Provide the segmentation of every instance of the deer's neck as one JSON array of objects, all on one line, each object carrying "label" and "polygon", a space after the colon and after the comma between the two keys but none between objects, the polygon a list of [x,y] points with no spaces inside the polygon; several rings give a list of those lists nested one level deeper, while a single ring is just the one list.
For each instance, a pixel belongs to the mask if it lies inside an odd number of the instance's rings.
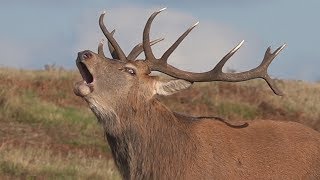
[{"label": "deer's neck", "polygon": [[[113,154],[113,156],[118,167],[125,179],[149,179],[153,177],[163,177],[164,174],[173,174],[165,172],[175,168],[169,165],[176,164],[176,161],[184,161],[189,158],[185,156],[192,154],[184,151],[188,151],[188,148],[184,148],[190,143],[188,129],[185,124],[181,124],[176,118],[172,112],[159,102],[156,100],[145,103],[137,109],[129,109],[132,107],[123,108],[123,112],[118,113],[118,116],[121,128],[115,133],[110,133],[106,130],[106,136]],[[176,172],[176,174],[185,174],[182,172]],[[158,167],[165,164],[167,167]],[[183,162],[178,164],[184,164]]]}]

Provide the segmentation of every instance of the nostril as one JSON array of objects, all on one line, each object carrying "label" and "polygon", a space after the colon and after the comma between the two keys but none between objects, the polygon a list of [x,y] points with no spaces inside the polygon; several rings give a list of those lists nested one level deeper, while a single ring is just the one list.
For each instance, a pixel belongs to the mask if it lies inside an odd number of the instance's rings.
[{"label": "nostril", "polygon": [[84,52],[82,56],[83,59],[88,59],[92,58],[92,54],[89,52]]}]

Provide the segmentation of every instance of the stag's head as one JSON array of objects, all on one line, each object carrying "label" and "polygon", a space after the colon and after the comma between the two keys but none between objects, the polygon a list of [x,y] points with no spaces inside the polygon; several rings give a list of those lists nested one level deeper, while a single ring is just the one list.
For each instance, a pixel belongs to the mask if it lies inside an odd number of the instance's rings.
[{"label": "stag's head", "polygon": [[[149,34],[152,21],[163,9],[152,14],[149,18],[145,26],[143,33],[143,42],[134,47],[127,57],[116,41],[113,36],[114,31],[109,32],[103,23],[104,13],[100,16],[99,21],[100,27],[107,39],[112,58],[109,58],[104,55],[102,41],[98,47],[98,54],[88,50],[77,53],[78,57],[76,61],[77,66],[84,80],[76,83],[74,90],[76,95],[84,98],[92,108],[97,108],[104,111],[114,112],[118,109],[124,108],[124,105],[132,106],[138,101],[143,103],[153,98],[155,94],[164,95],[169,95],[183,89],[187,88],[194,82],[223,81],[233,81],[231,82],[243,81],[256,78],[263,78],[277,95],[282,95],[281,91],[277,88],[274,82],[267,73],[267,69],[269,65],[279,52],[283,49],[284,45],[278,48],[275,52],[271,52],[270,48],[268,48],[261,64],[257,67],[248,71],[237,73],[223,73],[222,69],[227,60],[239,49],[243,42],[240,43],[222,58],[222,59],[212,70],[202,73],[193,73],[180,70],[168,64],[167,61],[171,54],[198,23],[192,26],[178,38],[178,39],[160,58],[156,58],[152,51],[151,46],[164,39],[159,39],[150,42]],[[149,74],[153,71],[156,71],[164,73],[175,78],[174,80],[163,81],[156,77]],[[145,60],[135,60],[142,51],[145,55]],[[134,102],[130,102],[134,96]]]},{"label": "stag's head", "polygon": [[[99,44],[97,53],[87,50],[78,53],[76,64],[83,78],[83,81],[77,82],[74,89],[75,94],[87,100],[91,104],[98,104],[106,110],[113,110],[118,107],[123,106],[123,104],[128,103],[128,96],[135,97],[140,97],[140,101],[151,99],[156,94],[161,94],[165,95],[172,94],[181,89],[185,89],[191,85],[191,82],[183,80],[162,81],[157,77],[148,75],[153,71],[151,65],[155,59],[149,47],[164,39],[159,39],[149,42],[149,36],[150,22],[146,27],[143,41],[148,43],[139,44],[132,49],[128,56],[125,55],[116,41],[113,36],[114,30],[110,33],[104,25],[103,20],[105,13],[103,13],[99,19],[99,24],[109,43],[108,44],[112,57],[112,58],[106,57],[103,51],[103,41]],[[144,48],[147,56],[146,60],[136,60],[140,53],[144,52]]]}]

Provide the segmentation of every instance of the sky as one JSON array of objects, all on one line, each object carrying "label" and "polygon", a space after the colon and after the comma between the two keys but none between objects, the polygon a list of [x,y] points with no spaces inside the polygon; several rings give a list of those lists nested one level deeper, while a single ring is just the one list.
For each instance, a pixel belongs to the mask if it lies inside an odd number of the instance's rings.
[{"label": "sky", "polygon": [[97,46],[101,39],[105,39],[98,25],[98,18],[102,12],[106,10],[105,23],[109,30],[116,29],[115,37],[125,53],[129,53],[131,48],[142,41],[142,31],[147,19],[155,11],[167,6],[167,9],[158,15],[152,24],[151,33],[151,39],[162,38],[166,39],[154,46],[153,50],[159,58],[184,31],[198,21],[199,25],[193,30],[170,57],[168,62],[181,69],[196,72],[202,72],[212,69],[221,58],[238,43],[244,40],[244,44],[240,49],[227,63],[225,69],[232,69],[238,71],[243,71],[257,66],[261,61],[267,47],[271,46],[273,50],[285,43],[287,44],[286,48],[282,51],[270,66],[269,73],[272,77],[283,79],[294,79],[310,81],[320,81],[320,56],[319,51],[320,33],[320,0],[303,1],[299,0],[208,0],[138,0],[134,1],[124,0],[54,0],[30,0],[26,1],[10,0],[0,0],[0,66],[31,69],[42,69],[47,64],[54,64],[69,69],[76,69],[75,60],[79,51],[88,50],[97,51]]}]

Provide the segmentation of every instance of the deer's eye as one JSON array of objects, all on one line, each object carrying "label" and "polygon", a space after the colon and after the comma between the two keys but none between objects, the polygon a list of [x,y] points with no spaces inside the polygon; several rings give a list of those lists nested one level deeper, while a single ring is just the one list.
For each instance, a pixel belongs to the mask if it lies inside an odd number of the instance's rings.
[{"label": "deer's eye", "polygon": [[124,70],[130,74],[132,75],[136,75],[136,74],[135,70],[131,68],[125,67]]}]

